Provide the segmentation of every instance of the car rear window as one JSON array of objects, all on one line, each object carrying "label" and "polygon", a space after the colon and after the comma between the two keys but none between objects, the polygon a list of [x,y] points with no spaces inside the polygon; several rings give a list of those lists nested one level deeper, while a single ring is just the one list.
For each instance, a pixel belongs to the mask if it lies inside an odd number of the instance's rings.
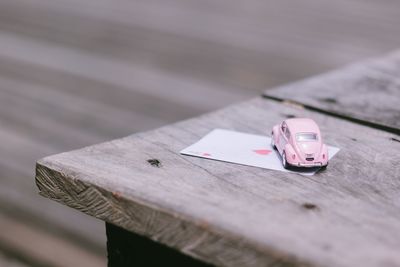
[{"label": "car rear window", "polygon": [[317,141],[318,139],[318,137],[316,133],[299,133],[297,134],[296,135],[296,140],[300,142],[305,141]]}]

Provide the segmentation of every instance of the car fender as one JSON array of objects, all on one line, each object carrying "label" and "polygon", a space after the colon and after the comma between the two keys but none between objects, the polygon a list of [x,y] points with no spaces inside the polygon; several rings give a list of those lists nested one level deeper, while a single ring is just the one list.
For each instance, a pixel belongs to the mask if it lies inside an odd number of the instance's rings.
[{"label": "car fender", "polygon": [[[328,148],[325,144],[323,144],[321,150],[321,152],[320,157],[321,161],[326,162],[328,162],[329,159]],[[325,154],[325,159],[323,159],[323,154]]]},{"label": "car fender", "polygon": [[[286,159],[288,163],[298,162],[297,161],[299,160],[298,156],[296,152],[291,144],[287,143],[284,148],[284,152],[286,155]],[[293,156],[294,154],[295,158],[293,160]]]},{"label": "car fender", "polygon": [[277,125],[275,125],[272,130],[272,135],[271,139],[273,136],[276,147],[278,145],[279,131],[279,126]]},{"label": "car fender", "polygon": [[277,125],[275,125],[272,130],[272,133],[276,139],[277,135],[278,137],[279,131],[279,126]]}]

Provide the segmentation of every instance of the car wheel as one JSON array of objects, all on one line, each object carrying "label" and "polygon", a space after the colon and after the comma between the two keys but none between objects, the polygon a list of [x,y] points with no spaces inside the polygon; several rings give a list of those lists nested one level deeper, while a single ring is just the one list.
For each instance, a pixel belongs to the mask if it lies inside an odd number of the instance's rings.
[{"label": "car wheel", "polygon": [[289,164],[287,163],[285,151],[282,155],[282,164],[285,169],[288,169],[289,168]]},{"label": "car wheel", "polygon": [[276,146],[274,140],[274,136],[272,132],[271,137],[271,145],[273,149],[276,149]]},{"label": "car wheel", "polygon": [[321,170],[325,170],[327,168],[328,164],[327,164],[323,166],[322,165]]}]

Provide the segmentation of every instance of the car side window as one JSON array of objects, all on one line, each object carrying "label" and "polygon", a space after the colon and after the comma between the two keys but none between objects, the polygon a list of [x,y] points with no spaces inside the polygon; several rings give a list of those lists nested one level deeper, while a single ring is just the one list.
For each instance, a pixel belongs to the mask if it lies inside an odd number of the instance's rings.
[{"label": "car side window", "polygon": [[287,133],[286,132],[287,126],[284,121],[283,123],[282,121],[281,129],[283,134]]},{"label": "car side window", "polygon": [[290,139],[290,132],[288,128],[286,128],[285,135],[288,140]]}]

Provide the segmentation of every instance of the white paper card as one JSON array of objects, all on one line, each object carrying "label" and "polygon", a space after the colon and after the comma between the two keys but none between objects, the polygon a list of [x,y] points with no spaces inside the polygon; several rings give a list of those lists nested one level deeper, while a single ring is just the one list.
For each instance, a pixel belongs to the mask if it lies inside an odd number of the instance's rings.
[{"label": "white paper card", "polygon": [[[194,156],[209,159],[251,166],[287,172],[293,172],[305,175],[314,175],[320,168],[306,168],[296,171],[284,169],[278,152],[271,147],[271,139],[267,136],[257,135],[220,129],[215,129],[200,140],[194,144],[182,150],[180,153],[184,155]],[[332,146],[328,146],[329,160],[331,160],[340,149]]]}]

